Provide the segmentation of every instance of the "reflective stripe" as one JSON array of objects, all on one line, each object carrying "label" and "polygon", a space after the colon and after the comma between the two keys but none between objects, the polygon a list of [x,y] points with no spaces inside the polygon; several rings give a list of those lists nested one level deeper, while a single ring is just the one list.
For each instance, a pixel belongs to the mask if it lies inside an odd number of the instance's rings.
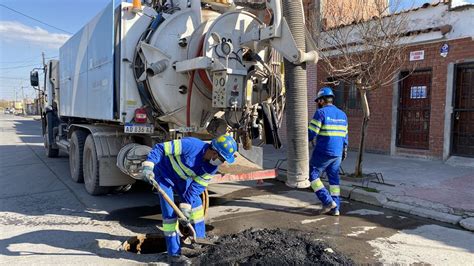
[{"label": "reflective stripe", "polygon": [[187,177],[184,173],[182,169],[181,169],[173,156],[168,156],[170,161],[172,165],[173,170],[183,179],[186,180],[187,178]]},{"label": "reflective stripe", "polygon": [[[207,187],[210,180],[213,177],[209,174],[205,174],[201,176],[197,176],[194,171],[187,167],[181,159],[182,148],[181,144],[181,140],[175,140],[171,142],[165,142],[164,145],[165,153],[168,157],[175,173],[179,175],[182,179],[186,180],[188,177],[192,177],[194,181],[203,186]],[[172,152],[174,147],[174,153]]]},{"label": "reflective stripe", "polygon": [[192,209],[190,216],[190,220],[192,223],[196,223],[199,222],[204,221],[204,211],[202,205]]},{"label": "reflective stripe", "polygon": [[312,124],[317,127],[320,127],[321,129],[321,125],[322,125],[320,121],[313,119],[309,122]]},{"label": "reflective stripe", "polygon": [[163,219],[163,230],[165,234],[165,235],[169,236],[178,231],[178,222],[176,218],[174,219]]},{"label": "reflective stripe", "polygon": [[336,131],[321,131],[320,130],[319,135],[323,136],[327,136],[342,137],[346,137],[347,133],[346,132]]},{"label": "reflective stripe", "polygon": [[209,183],[210,179],[206,179],[200,176],[195,176],[193,179],[195,182],[205,187],[207,187]]},{"label": "reflective stripe", "polygon": [[174,140],[173,143],[174,149],[174,153],[172,153],[176,156],[182,155],[181,154],[181,150],[182,152],[181,145],[181,140]]},{"label": "reflective stripe", "polygon": [[[186,180],[187,178],[186,174],[180,166],[181,161],[179,157],[181,153],[181,141],[179,140],[175,140],[173,141],[165,142],[164,145],[164,150],[165,154],[169,159],[173,169],[177,175],[181,177],[182,179]],[[174,155],[176,156],[173,156],[173,147],[174,149]],[[176,159],[177,157],[178,161],[177,163]]]},{"label": "reflective stripe", "polygon": [[322,189],[324,189],[324,185],[320,179],[318,178],[314,180],[311,183],[311,188],[316,192]]},{"label": "reflective stripe", "polygon": [[174,154],[177,162],[184,173],[186,173],[187,177],[192,177],[197,175],[189,168],[187,167],[186,166],[181,159],[182,149],[181,144],[181,140],[174,140],[173,142],[174,144],[175,152]]},{"label": "reflective stripe", "polygon": [[165,142],[163,143],[164,147],[165,156],[173,155],[172,154],[172,142]]},{"label": "reflective stripe", "polygon": [[214,176],[207,174],[205,174],[201,176],[196,176],[192,179],[196,182],[201,185],[205,187],[207,187],[210,181],[213,177]]},{"label": "reflective stripe", "polygon": [[338,185],[330,185],[330,194],[333,196],[340,196],[340,186]]},{"label": "reflective stripe", "polygon": [[193,177],[197,175],[192,170],[185,166],[185,165],[182,161],[180,156],[175,156],[176,160],[179,165],[180,168],[185,172],[188,177]]},{"label": "reflective stripe", "polygon": [[324,125],[320,128],[323,130],[336,130],[343,131],[347,132],[347,126],[339,125]]},{"label": "reflective stripe", "polygon": [[213,177],[213,176],[209,174],[205,174],[200,177],[203,178],[205,180],[210,181]]},{"label": "reflective stripe", "polygon": [[309,125],[309,130],[310,130],[316,133],[317,135],[319,133],[320,129],[316,127],[314,127],[311,125]]}]

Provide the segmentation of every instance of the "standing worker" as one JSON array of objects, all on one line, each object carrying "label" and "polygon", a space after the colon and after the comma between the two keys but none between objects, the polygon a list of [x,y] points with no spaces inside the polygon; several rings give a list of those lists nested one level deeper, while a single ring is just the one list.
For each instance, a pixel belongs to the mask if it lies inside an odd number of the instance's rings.
[{"label": "standing worker", "polygon": [[[319,91],[315,100],[318,106],[318,108],[309,124],[309,142],[316,138],[316,144],[310,162],[310,178],[311,186],[316,195],[323,205],[322,213],[328,213],[335,216],[339,216],[340,204],[340,187],[339,170],[341,162],[347,157],[348,133],[348,128],[347,117],[344,112],[333,105],[334,99],[334,94],[331,88],[327,87],[323,87]],[[320,178],[323,171],[326,171],[329,181],[330,187],[329,192],[324,186]]]},{"label": "standing worker", "polygon": [[[224,135],[212,140],[210,144],[195,138],[190,137],[157,144],[148,155],[147,160],[142,164],[143,168],[143,174],[147,180],[155,180],[167,195],[173,200],[173,190],[180,196],[181,201],[179,208],[192,224],[196,232],[196,237],[201,238],[205,238],[204,210],[202,204],[202,200],[200,197],[206,188],[213,175],[217,172],[218,166],[225,162],[232,164],[235,160],[234,156],[237,149],[237,144],[231,136]],[[165,236],[168,254],[171,262],[179,262],[184,259],[181,255],[181,248],[178,229],[178,221],[177,214],[161,195],[159,194],[163,220],[163,229]]]}]

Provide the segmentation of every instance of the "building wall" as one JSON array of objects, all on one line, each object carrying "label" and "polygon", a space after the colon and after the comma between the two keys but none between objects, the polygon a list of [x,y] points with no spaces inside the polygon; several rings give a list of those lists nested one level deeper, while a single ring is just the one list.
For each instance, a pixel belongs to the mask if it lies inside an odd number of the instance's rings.
[{"label": "building wall", "polygon": [[[431,100],[429,146],[428,150],[405,149],[396,147],[395,154],[414,155],[418,155],[426,157],[442,158],[443,154],[445,113],[446,101],[447,70],[450,63],[458,64],[470,59],[474,60],[474,42],[472,38],[465,38],[449,41],[440,41],[427,44],[416,45],[410,47],[409,51],[425,50],[425,58],[423,61],[407,62],[402,66],[402,70],[410,70],[414,67],[419,70],[426,69],[430,69],[432,74],[431,87]],[[387,154],[391,153],[391,143],[392,133],[396,135],[396,132],[392,132],[392,108],[398,108],[392,105],[393,96],[393,84],[369,93],[369,103],[371,110],[371,118],[369,122],[366,141],[366,150],[369,151]],[[345,110],[348,116],[349,128],[349,147],[354,149],[358,148],[360,137],[360,129],[363,115],[361,110],[353,109]],[[324,86],[323,82],[327,80],[327,74],[323,71],[322,67],[318,67],[317,72],[317,82],[313,82],[316,71],[314,68],[308,70],[308,95],[315,95],[315,84],[319,87]],[[445,58],[440,55],[440,48],[444,43],[448,43],[450,47],[449,55]],[[314,103],[309,108],[308,112],[310,117],[314,112]]]},{"label": "building wall", "polygon": [[[431,100],[429,146],[428,150],[398,148],[394,145],[397,132],[398,104],[398,83],[390,85],[370,93],[369,102],[371,109],[371,118],[369,122],[366,140],[366,151],[388,154],[412,155],[433,158],[447,158],[447,150],[449,144],[451,132],[444,132],[451,129],[450,120],[451,108],[452,100],[447,98],[447,86],[451,89],[454,85],[446,83],[453,80],[454,70],[453,65],[474,60],[474,28],[465,21],[472,19],[474,8],[468,7],[451,9],[445,0],[440,4],[434,4],[415,9],[407,13],[410,17],[408,28],[414,30],[420,30],[419,35],[415,36],[412,41],[423,43],[411,46],[408,51],[425,50],[425,57],[424,61],[410,62],[405,62],[401,70],[411,70],[415,65],[417,70],[430,69],[432,77],[431,84]],[[327,80],[327,76],[319,62],[317,66],[307,66],[308,107],[308,118],[312,117],[316,109],[315,103],[313,101],[318,89],[323,86],[323,82]],[[360,141],[360,133],[363,114],[359,109],[343,110],[347,113],[349,121],[349,145],[351,149],[357,149]],[[425,29],[439,27],[449,24],[452,28],[446,35],[441,31],[425,32]],[[449,55],[445,58],[440,55],[440,48],[444,43],[448,43],[450,47]],[[280,133],[284,145],[286,142],[286,128],[284,120]],[[310,8],[309,3],[316,0],[309,0],[304,2],[306,8]],[[327,0],[321,0],[322,11]]]},{"label": "building wall", "polygon": [[388,0],[320,0],[324,28],[332,28],[344,24],[348,24],[354,21],[365,20],[373,17],[374,16],[379,16],[388,12]]},{"label": "building wall", "polygon": [[[313,28],[315,21],[318,21],[322,15],[323,19],[331,16],[330,20],[324,20],[324,27],[329,27],[336,26],[336,20],[338,25],[351,22],[354,15],[353,10],[358,8],[362,11],[363,17],[370,17],[378,14],[374,6],[384,7],[388,6],[388,0],[302,0],[305,14],[306,22],[309,29],[313,34],[313,38],[317,38],[318,30]],[[308,65],[307,68],[308,100],[308,113],[312,116],[316,109],[314,101],[315,96],[319,87],[317,83],[316,66],[312,65]],[[283,143],[286,143],[286,119],[284,118],[282,123],[282,127],[279,131],[279,133]]]}]

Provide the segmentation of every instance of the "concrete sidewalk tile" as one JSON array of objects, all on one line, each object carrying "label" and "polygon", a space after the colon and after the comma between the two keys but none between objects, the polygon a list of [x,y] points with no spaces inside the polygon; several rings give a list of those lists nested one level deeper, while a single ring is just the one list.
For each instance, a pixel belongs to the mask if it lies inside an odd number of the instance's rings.
[{"label": "concrete sidewalk tile", "polygon": [[415,207],[413,206],[401,203],[391,201],[387,201],[383,206],[385,208],[391,209],[403,212],[410,213],[410,211]]},{"label": "concrete sidewalk tile", "polygon": [[377,206],[382,206],[388,202],[387,198],[383,195],[379,193],[375,192],[369,192],[362,189],[354,189],[350,194],[350,199],[353,200],[358,201]]},{"label": "concrete sidewalk tile", "polygon": [[458,224],[462,217],[459,216],[446,213],[440,212],[433,210],[415,207],[410,212],[410,214],[416,215],[422,217],[424,217],[440,221],[452,224]]},{"label": "concrete sidewalk tile", "polygon": [[468,230],[473,231],[474,231],[474,217],[472,217],[464,219],[459,222],[462,227]]}]

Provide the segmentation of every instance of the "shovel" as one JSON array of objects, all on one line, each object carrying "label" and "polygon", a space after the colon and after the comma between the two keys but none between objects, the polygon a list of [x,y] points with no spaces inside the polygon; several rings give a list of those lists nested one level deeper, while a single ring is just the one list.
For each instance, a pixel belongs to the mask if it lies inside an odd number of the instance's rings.
[{"label": "shovel", "polygon": [[194,243],[204,245],[215,245],[215,244],[205,239],[199,238],[196,237],[196,232],[194,228],[188,219],[176,205],[173,200],[171,200],[164,190],[163,191],[156,181],[153,179],[151,179],[153,187],[160,193],[165,200],[173,209],[177,214],[179,218],[179,221],[183,226],[188,227],[192,235],[192,236],[189,237],[192,243]]}]

